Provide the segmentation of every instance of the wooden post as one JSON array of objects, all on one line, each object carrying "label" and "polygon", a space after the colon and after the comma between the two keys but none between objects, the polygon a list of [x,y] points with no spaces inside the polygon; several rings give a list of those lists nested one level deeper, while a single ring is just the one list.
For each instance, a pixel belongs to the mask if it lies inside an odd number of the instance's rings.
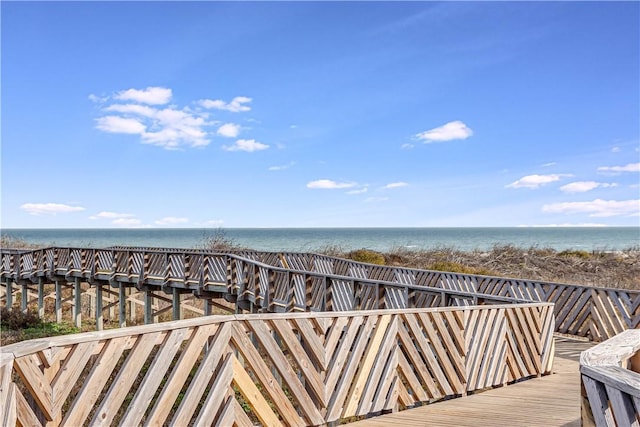
[{"label": "wooden post", "polygon": [[153,293],[149,290],[144,290],[144,323],[149,324],[154,323],[153,314]]},{"label": "wooden post", "polygon": [[172,290],[173,295],[172,302],[172,319],[175,320],[180,320],[181,316],[181,295],[178,289],[179,288],[173,287]]},{"label": "wooden post", "polygon": [[12,289],[13,282],[8,277],[6,280],[6,305],[9,310],[11,310],[13,305],[13,287]]},{"label": "wooden post", "polygon": [[28,308],[28,288],[26,284],[22,284],[21,299],[21,311],[25,313],[26,313]]},{"label": "wooden post", "polygon": [[132,294],[134,293],[134,289],[135,288],[132,287],[128,288],[129,308],[129,319],[132,323],[136,321],[136,314],[137,308],[135,303],[133,300]]},{"label": "wooden post", "polygon": [[40,319],[44,318],[45,309],[44,311],[44,285],[43,280],[42,278],[38,278],[38,315]]},{"label": "wooden post", "polygon": [[56,322],[59,323],[62,321],[62,288],[60,282],[56,278],[55,283],[55,306]]},{"label": "wooden post", "polygon": [[206,298],[203,303],[204,315],[205,316],[210,316],[212,312],[210,299]]},{"label": "wooden post", "polygon": [[102,284],[97,282],[96,287],[96,299],[95,297],[96,303],[95,307],[96,325],[96,329],[100,331],[101,329],[102,331],[104,326],[103,311],[102,288]]},{"label": "wooden post", "polygon": [[123,282],[120,282],[119,287],[119,327],[126,327],[126,289]]},{"label": "wooden post", "polygon": [[74,322],[75,327],[81,328],[81,292],[80,279],[75,277],[74,286],[74,308],[73,312]]}]

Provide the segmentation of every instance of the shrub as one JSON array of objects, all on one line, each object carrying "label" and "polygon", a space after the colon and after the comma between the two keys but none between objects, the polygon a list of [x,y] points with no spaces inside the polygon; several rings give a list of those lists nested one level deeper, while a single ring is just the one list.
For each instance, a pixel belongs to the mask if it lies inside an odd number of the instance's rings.
[{"label": "shrub", "polygon": [[0,325],[12,330],[16,330],[25,329],[41,325],[42,321],[35,313],[30,311],[24,312],[17,309],[10,310],[6,307],[2,307],[0,311]]},{"label": "shrub", "polygon": [[385,265],[385,260],[384,256],[380,253],[371,250],[363,249],[352,251],[347,254],[348,258],[358,262],[381,265]]},{"label": "shrub", "polygon": [[226,252],[231,252],[236,251],[244,249],[235,242],[232,238],[228,237],[225,231],[221,229],[216,229],[213,235],[207,235],[203,238],[202,249],[209,250],[221,253]]},{"label": "shrub", "polygon": [[591,257],[591,253],[588,252],[583,250],[565,250],[560,252],[559,251],[558,255],[564,257],[574,257],[583,259],[587,259]]}]

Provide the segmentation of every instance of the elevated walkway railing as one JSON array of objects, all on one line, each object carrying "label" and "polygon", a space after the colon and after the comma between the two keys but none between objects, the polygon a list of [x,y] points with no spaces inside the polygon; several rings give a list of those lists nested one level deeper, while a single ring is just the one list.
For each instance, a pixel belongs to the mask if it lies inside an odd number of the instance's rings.
[{"label": "elevated walkway railing", "polygon": [[634,329],[625,331],[606,341],[582,353],[580,360],[580,368],[582,383],[582,426],[640,426],[640,353],[640,330]]},{"label": "elevated walkway railing", "polygon": [[66,248],[47,248],[35,251],[11,252],[2,250],[1,276],[5,279],[20,281],[54,276],[83,278],[115,284],[130,283],[142,288],[147,286],[153,289],[176,289],[203,297],[223,294],[238,304],[274,312],[287,311],[312,311],[420,307],[473,304],[527,301],[555,302],[557,332],[585,337],[595,341],[601,341],[640,325],[640,291],[575,285],[538,281],[413,269],[366,264],[312,253],[276,253],[248,251],[220,254],[205,250],[115,247],[106,249]]},{"label": "elevated walkway railing", "polygon": [[107,425],[253,425],[323,425],[357,417],[404,409],[551,372],[554,350],[554,320],[552,304],[536,303],[442,308],[347,312],[264,314],[216,316],[28,341],[0,348],[0,423],[5,426]]}]

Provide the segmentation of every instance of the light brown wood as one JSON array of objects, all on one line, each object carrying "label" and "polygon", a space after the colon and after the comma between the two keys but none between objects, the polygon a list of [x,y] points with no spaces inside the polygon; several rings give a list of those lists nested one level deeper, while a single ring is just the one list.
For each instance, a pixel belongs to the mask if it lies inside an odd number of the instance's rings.
[{"label": "light brown wood", "polygon": [[[264,424],[317,425],[340,421],[353,416],[370,414],[458,396],[504,381],[500,365],[537,358],[551,345],[540,338],[551,333],[553,311],[548,303],[469,307],[458,307],[330,313],[247,314],[230,316],[214,316],[23,342],[2,348],[1,406],[16,413],[15,425],[28,422],[33,414],[43,413],[51,425],[88,423],[94,425],[121,423],[126,425],[215,424],[221,419],[244,426],[249,419],[240,406],[235,390],[243,396],[243,407]],[[16,389],[13,380],[7,380],[9,365],[17,371],[24,400],[29,407],[18,407],[18,398],[3,390]],[[512,372],[513,380],[544,373],[527,369]],[[63,405],[71,389],[80,390],[68,406]],[[475,387],[468,384],[473,371],[479,371]]]},{"label": "light brown wood", "polygon": [[583,342],[561,339],[558,345],[560,352],[572,353],[563,357],[557,357],[552,375],[542,377],[456,399],[435,403],[417,408],[347,424],[354,427],[385,427],[389,426],[408,427],[437,426],[466,427],[476,427],[480,425],[500,427],[525,426],[538,427],[580,427],[580,381],[578,361],[579,351],[586,347]]}]

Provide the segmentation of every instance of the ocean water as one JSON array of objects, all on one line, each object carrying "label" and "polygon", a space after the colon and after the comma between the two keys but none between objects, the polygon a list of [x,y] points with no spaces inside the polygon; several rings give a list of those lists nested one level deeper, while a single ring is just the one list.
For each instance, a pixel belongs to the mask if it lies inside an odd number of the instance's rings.
[{"label": "ocean water", "polygon": [[305,252],[331,247],[347,250],[363,248],[384,251],[400,248],[413,249],[425,249],[441,247],[452,247],[462,250],[489,249],[495,245],[511,244],[520,247],[547,247],[559,250],[571,249],[584,250],[620,250],[640,246],[640,227],[562,227],[506,228],[250,228],[204,229],[200,228],[160,229],[6,229],[0,230],[1,235],[22,239],[31,243],[54,246],[100,248],[117,245],[184,248],[201,248],[208,239],[221,236],[235,244],[255,250]]}]

